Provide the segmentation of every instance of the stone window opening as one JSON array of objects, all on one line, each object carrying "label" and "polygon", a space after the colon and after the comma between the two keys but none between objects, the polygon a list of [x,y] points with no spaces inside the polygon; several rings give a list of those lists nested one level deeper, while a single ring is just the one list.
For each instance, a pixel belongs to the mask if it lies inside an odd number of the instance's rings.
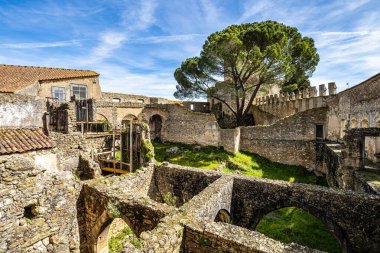
[{"label": "stone window opening", "polygon": [[356,119],[352,119],[351,122],[351,128],[357,128],[357,120]]},{"label": "stone window opening", "polygon": [[138,99],[138,101],[137,99],[138,103],[144,104],[144,99]]},{"label": "stone window opening", "polygon": [[24,212],[23,216],[25,219],[29,219],[30,220],[36,217],[36,215],[34,211],[34,210],[36,206],[33,204],[31,205],[27,205],[29,206],[24,207]]},{"label": "stone window opening", "polygon": [[112,101],[112,103],[120,103],[121,101],[121,99],[119,98],[113,98]]},{"label": "stone window opening", "polygon": [[193,111],[194,111],[194,104],[190,104],[190,110]]},{"label": "stone window opening", "polygon": [[368,128],[369,126],[369,121],[367,119],[363,119],[361,125],[362,128]]}]

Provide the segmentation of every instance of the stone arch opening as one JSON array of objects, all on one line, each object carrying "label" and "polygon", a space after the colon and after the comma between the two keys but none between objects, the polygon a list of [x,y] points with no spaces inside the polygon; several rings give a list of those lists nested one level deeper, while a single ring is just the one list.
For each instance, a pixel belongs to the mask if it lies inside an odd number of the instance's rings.
[{"label": "stone arch opening", "polygon": [[229,211],[225,209],[220,209],[222,210],[219,210],[214,220],[216,222],[222,222],[230,224],[232,224],[232,221],[231,216]]},{"label": "stone arch opening", "polygon": [[[347,240],[346,236],[341,228],[336,223],[320,212],[306,207],[300,207],[293,205],[280,205],[281,207],[268,208],[259,212],[254,219],[255,225],[254,223],[253,229],[267,236],[287,243],[294,242],[308,247],[330,252],[343,252],[348,253],[352,252]],[[303,224],[302,221],[307,221],[307,224]]]},{"label": "stone arch opening", "polygon": [[103,253],[114,252],[122,249],[124,243],[131,241],[138,240],[136,235],[126,221],[121,218],[108,219],[106,223],[104,223],[99,234],[97,238],[96,245],[94,252],[99,253]]},{"label": "stone arch opening", "polygon": [[129,115],[124,116],[121,123],[121,127],[124,129],[127,129],[125,128],[129,127],[130,123],[138,120],[136,116],[132,114],[127,114]]},{"label": "stone arch opening", "polygon": [[378,128],[380,128],[380,118],[378,121],[377,119],[376,126]]},{"label": "stone arch opening", "polygon": [[150,118],[149,123],[149,124],[151,135],[151,140],[161,140],[162,123],[163,121],[161,116],[157,114],[155,114]]},{"label": "stone arch opening", "polygon": [[107,117],[105,115],[98,113],[96,115],[96,121],[100,121],[107,122],[109,121]]}]

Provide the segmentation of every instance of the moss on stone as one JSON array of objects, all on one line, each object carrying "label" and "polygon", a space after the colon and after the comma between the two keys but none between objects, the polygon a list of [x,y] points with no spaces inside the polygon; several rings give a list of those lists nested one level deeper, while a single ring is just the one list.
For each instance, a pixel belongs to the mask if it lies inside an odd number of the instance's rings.
[{"label": "moss on stone", "polygon": [[107,207],[109,214],[115,218],[120,217],[120,215],[121,215],[119,210],[118,209],[117,204],[116,204],[112,202],[108,202],[108,203]]}]

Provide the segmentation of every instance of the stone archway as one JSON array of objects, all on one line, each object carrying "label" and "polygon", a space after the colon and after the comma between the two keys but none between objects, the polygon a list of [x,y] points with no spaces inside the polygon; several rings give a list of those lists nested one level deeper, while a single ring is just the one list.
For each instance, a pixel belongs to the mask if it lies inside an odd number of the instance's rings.
[{"label": "stone archway", "polygon": [[339,236],[335,233],[334,227],[331,223],[326,224],[323,220],[302,208],[292,206],[277,209],[266,214],[260,219],[255,228],[255,230],[273,239],[281,241],[291,241],[301,245],[320,250],[330,252],[342,252],[342,243]]},{"label": "stone archway", "polygon": [[154,140],[161,140],[162,124],[163,121],[161,116],[157,114],[152,115],[149,120],[149,124],[151,135],[151,139]]},{"label": "stone archway", "polygon": [[342,228],[327,215],[327,213],[322,212],[322,211],[307,205],[299,205],[296,203],[292,203],[287,200],[284,200],[279,202],[270,204],[259,210],[254,213],[249,225],[249,229],[256,230],[257,226],[264,216],[280,209],[293,207],[305,211],[320,220],[325,226],[327,228],[332,231],[341,248],[343,253],[348,253],[352,252],[351,248],[346,235]]},{"label": "stone archway", "polygon": [[107,117],[103,114],[99,113],[97,113],[96,116],[96,121],[100,121],[107,122],[109,121]]},{"label": "stone archway", "polygon": [[101,232],[98,237],[96,247],[96,253],[108,253],[109,251],[109,242],[112,236],[114,236],[119,234],[125,229],[130,227],[128,225],[123,219],[119,218],[115,218],[115,219],[107,221],[105,225],[105,227]]},{"label": "stone archway", "polygon": [[124,116],[121,122],[121,127],[122,129],[126,129],[131,123],[138,120],[136,116],[132,114],[127,114],[129,115]]}]

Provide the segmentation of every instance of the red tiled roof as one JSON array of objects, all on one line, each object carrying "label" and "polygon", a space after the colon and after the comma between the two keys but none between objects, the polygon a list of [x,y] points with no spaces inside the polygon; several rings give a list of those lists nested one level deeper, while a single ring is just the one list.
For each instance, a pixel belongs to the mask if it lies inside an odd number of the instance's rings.
[{"label": "red tiled roof", "polygon": [[41,128],[0,128],[0,155],[10,154],[15,153],[20,153],[28,151],[50,148],[55,146],[54,142],[47,136],[43,132]]},{"label": "red tiled roof", "polygon": [[16,91],[27,87],[39,81],[43,81],[65,79],[75,78],[92,77],[99,76],[98,72],[87,70],[68,69],[56,68],[39,67],[27,66],[5,65],[0,65],[0,92],[7,92],[11,93]]}]

